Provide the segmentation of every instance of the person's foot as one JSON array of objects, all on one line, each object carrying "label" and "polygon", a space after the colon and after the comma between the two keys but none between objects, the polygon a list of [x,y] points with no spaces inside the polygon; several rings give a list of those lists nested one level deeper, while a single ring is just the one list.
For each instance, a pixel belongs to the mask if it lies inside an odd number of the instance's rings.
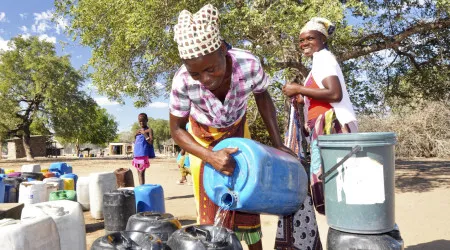
[{"label": "person's foot", "polygon": [[188,184],[187,180],[178,180],[176,183],[179,185],[181,185]]}]

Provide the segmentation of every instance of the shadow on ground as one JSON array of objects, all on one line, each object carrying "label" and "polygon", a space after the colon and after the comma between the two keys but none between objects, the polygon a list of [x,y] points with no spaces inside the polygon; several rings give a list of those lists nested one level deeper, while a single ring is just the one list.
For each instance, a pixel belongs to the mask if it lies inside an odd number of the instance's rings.
[{"label": "shadow on ground", "polygon": [[95,231],[99,230],[104,229],[104,223],[102,220],[101,222],[97,222],[86,224],[85,223],[86,233],[96,232]]},{"label": "shadow on ground", "polygon": [[165,198],[165,200],[181,199],[194,198],[194,195],[184,195],[182,196],[173,196]]},{"label": "shadow on ground", "polygon": [[448,240],[435,240],[435,241],[424,243],[419,244],[417,245],[406,247],[405,250],[439,250],[450,249],[450,241]]},{"label": "shadow on ground", "polygon": [[404,192],[428,192],[436,188],[450,188],[450,161],[442,160],[438,161],[426,160],[422,161],[418,160],[396,160],[396,185],[397,191]]}]

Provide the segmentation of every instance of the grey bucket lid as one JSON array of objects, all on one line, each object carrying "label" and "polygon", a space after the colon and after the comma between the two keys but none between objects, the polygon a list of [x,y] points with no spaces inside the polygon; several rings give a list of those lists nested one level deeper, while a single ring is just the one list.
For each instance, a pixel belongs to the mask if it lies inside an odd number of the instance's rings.
[{"label": "grey bucket lid", "polygon": [[352,133],[342,134],[320,135],[318,137],[318,143],[319,147],[352,147],[356,145],[365,146],[377,146],[396,145],[396,134],[393,132],[368,132],[366,133]]}]

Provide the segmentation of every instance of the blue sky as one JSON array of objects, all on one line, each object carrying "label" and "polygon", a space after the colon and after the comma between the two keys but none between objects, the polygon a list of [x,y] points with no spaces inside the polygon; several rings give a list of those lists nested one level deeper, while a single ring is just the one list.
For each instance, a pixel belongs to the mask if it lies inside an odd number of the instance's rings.
[{"label": "blue sky", "polygon": [[[61,18],[55,22],[51,21],[54,11],[53,0],[0,0],[0,49],[7,49],[7,43],[11,38],[19,35],[28,36],[37,36],[41,39],[54,43],[59,55],[70,55],[73,66],[78,69],[89,60],[91,53],[90,48],[81,46],[66,35],[65,28],[67,21]],[[120,105],[115,102],[111,102],[105,97],[98,94],[94,86],[89,81],[85,83],[85,91],[89,93],[97,102],[101,106],[105,108],[111,114],[115,117],[119,124],[119,131],[128,131],[133,123],[137,121],[137,115],[142,112],[146,113],[151,117],[155,118],[168,119],[169,115],[168,110],[168,100],[163,97],[154,99],[153,103],[145,108],[138,109],[134,107],[131,99],[125,99],[125,105]],[[62,43],[68,43],[63,46]]]}]

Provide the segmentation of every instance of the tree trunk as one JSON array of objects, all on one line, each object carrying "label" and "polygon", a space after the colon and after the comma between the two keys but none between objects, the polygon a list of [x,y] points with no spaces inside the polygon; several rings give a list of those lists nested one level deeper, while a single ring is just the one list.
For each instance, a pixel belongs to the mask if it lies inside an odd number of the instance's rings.
[{"label": "tree trunk", "polygon": [[2,152],[3,146],[2,148],[3,143],[1,135],[0,138],[0,162],[2,159],[3,153]]},{"label": "tree trunk", "polygon": [[76,157],[79,157],[80,153],[80,148],[79,141],[80,140],[76,139],[75,148],[76,146]]},{"label": "tree trunk", "polygon": [[31,137],[30,133],[29,124],[28,126],[24,126],[23,132],[24,132],[23,138],[22,136],[24,150],[26,155],[27,161],[34,161],[34,158],[32,152],[31,146],[31,142],[30,137]]}]

